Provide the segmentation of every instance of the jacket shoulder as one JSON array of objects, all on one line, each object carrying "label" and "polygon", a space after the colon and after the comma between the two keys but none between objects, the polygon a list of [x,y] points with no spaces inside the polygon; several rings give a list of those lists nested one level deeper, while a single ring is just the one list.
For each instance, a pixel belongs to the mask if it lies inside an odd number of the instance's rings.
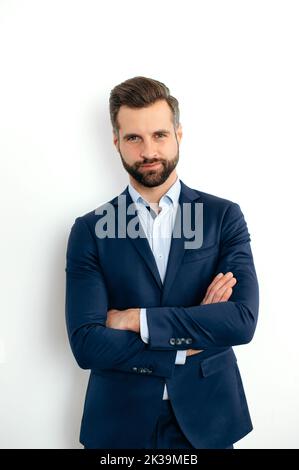
[{"label": "jacket shoulder", "polygon": [[98,219],[99,215],[103,215],[104,210],[110,208],[108,207],[113,207],[113,204],[117,196],[113,198],[112,199],[100,204],[100,205],[93,209],[89,211],[84,213],[77,217],[78,218],[85,220],[85,222],[93,222],[93,221]]},{"label": "jacket shoulder", "polygon": [[238,204],[234,201],[212,194],[204,192],[203,191],[194,189],[198,195],[199,199],[197,201],[209,204],[210,206],[217,207],[224,210],[231,206],[238,206]]}]

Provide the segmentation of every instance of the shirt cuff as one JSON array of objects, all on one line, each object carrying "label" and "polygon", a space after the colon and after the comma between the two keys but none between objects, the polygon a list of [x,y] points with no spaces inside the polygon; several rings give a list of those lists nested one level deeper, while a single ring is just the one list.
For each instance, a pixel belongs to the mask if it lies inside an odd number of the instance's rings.
[{"label": "shirt cuff", "polygon": [[187,350],[178,350],[176,356],[175,364],[178,365],[178,364],[182,365],[185,364],[187,352]]},{"label": "shirt cuff", "polygon": [[146,343],[150,342],[149,341],[149,331],[147,321],[146,312],[146,308],[141,308],[140,311],[140,331],[141,339]]}]

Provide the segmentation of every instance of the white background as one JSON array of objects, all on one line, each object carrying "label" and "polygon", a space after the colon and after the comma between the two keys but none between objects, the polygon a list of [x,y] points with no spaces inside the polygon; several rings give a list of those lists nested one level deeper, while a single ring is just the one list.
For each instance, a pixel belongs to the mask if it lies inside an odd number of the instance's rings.
[{"label": "white background", "polygon": [[0,355],[0,448],[81,448],[78,437],[88,373],[77,366],[69,348],[65,327],[64,312],[66,242],[74,219],[121,192],[127,184],[127,177],[113,144],[108,105],[109,91],[120,82],[137,75],[143,75],[163,81],[179,101],[184,134],[180,150],[179,177],[189,186],[239,203],[248,224],[260,287],[260,313],[258,326],[251,344],[235,347],[255,430],[236,444],[236,448],[298,448],[299,441],[298,240],[298,177],[299,71],[298,66],[299,18],[297,1],[240,1],[115,0],[111,2],[83,0],[0,0],[0,13],[1,236]]}]

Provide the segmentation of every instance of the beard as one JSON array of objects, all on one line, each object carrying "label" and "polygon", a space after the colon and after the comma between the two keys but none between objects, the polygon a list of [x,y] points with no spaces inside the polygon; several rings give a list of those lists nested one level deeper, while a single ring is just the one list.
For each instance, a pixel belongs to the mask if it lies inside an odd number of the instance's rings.
[{"label": "beard", "polygon": [[[158,159],[145,159],[141,162],[137,162],[130,166],[124,159],[120,151],[119,152],[123,166],[128,173],[139,183],[146,187],[154,187],[159,186],[164,183],[172,172],[176,167],[179,160],[179,147],[176,155],[172,160]],[[156,169],[146,169],[140,170],[140,167],[144,164],[158,163],[162,164]]]}]

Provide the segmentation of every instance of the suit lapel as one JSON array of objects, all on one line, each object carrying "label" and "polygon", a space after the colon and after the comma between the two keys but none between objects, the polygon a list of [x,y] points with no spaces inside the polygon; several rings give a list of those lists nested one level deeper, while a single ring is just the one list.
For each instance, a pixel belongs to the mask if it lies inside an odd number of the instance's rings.
[{"label": "suit lapel", "polygon": [[[184,232],[183,209],[183,204],[189,203],[190,204],[201,196],[197,192],[187,186],[181,181],[181,191],[179,199],[180,210],[178,209],[176,216],[172,237],[166,273],[164,281],[162,298],[161,300],[162,304],[166,302],[167,296],[169,295],[173,283],[184,256],[185,250],[185,241],[189,241]],[[175,233],[180,233],[180,237],[174,237]],[[193,219],[191,223],[194,223]],[[193,209],[191,213],[193,214]]]},{"label": "suit lapel", "polygon": [[[126,237],[133,245],[136,250],[142,258],[145,264],[151,273],[155,281],[160,289],[164,288],[163,287],[159,272],[156,263],[155,259],[148,241],[140,222],[136,226],[136,230],[141,232],[143,237],[132,238],[128,236]],[[134,214],[128,214],[128,206],[133,203],[133,202],[127,187],[121,194],[120,196],[125,196],[125,198],[119,200],[119,197],[116,197],[112,202],[115,206],[120,207],[119,201],[124,201],[120,203],[126,205],[121,210],[125,210],[126,218],[126,230],[129,223],[137,216],[137,212]],[[116,228],[118,225],[118,211],[116,211]]]}]

